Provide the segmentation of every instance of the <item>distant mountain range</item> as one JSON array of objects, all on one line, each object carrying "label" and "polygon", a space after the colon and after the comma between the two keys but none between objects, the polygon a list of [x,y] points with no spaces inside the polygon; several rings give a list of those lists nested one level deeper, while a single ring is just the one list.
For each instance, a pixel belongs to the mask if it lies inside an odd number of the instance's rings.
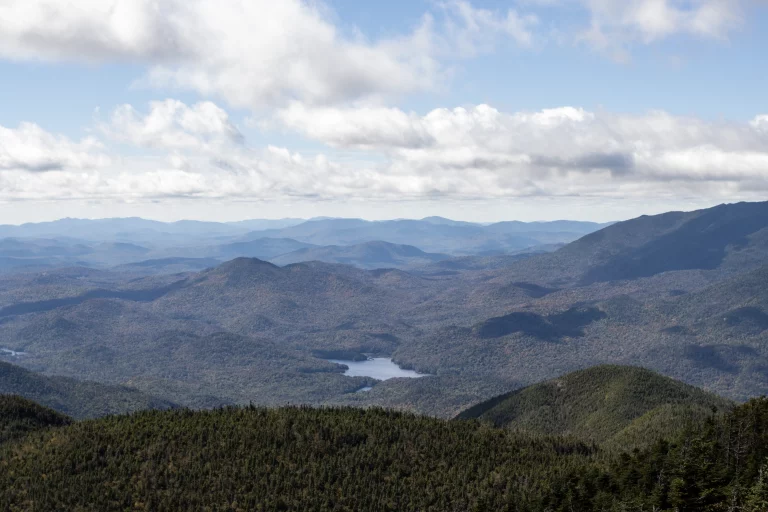
[{"label": "distant mountain range", "polygon": [[506,253],[541,245],[568,242],[607,226],[604,224],[562,221],[529,223],[515,222],[504,222],[486,225],[452,221],[445,219],[432,217],[421,220],[401,220],[370,222],[358,219],[335,219],[312,221],[286,228],[252,232],[243,237],[249,239],[267,237],[289,238],[314,245],[354,245],[375,241],[383,241],[395,244],[415,246],[426,252],[450,254],[456,256]]},{"label": "distant mountain range", "polygon": [[387,242],[375,241],[349,246],[330,246],[307,248],[300,249],[271,259],[274,264],[283,265],[308,261],[318,261],[330,263],[349,264],[357,267],[373,269],[380,268],[407,268],[450,259],[450,255],[433,253],[427,253],[413,246],[393,244]]},{"label": "distant mountain range", "polygon": [[[605,226],[597,223],[564,221],[527,223],[508,222],[486,225],[432,217],[426,219],[369,222],[359,219],[313,219],[252,220],[228,223],[185,221],[166,223],[135,218],[90,220],[72,219],[18,226],[0,225],[0,272],[32,272],[68,266],[84,266],[96,268],[112,268],[136,274],[152,274],[198,270],[202,261],[209,260],[210,266],[239,257],[253,257],[282,264],[305,261],[341,262],[364,268],[409,268],[461,255],[498,255],[529,250],[547,251]],[[177,264],[157,264],[173,261]]]}]

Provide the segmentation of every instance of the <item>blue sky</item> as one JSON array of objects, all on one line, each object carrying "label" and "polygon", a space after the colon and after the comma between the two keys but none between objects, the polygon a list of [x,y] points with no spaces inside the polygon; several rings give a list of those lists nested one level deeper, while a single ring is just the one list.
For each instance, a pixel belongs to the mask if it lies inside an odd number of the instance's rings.
[{"label": "blue sky", "polygon": [[479,0],[363,2],[348,0],[302,2],[181,0],[9,0],[0,7],[0,213],[4,224],[68,216],[97,217],[139,215],[167,220],[333,215],[378,218],[438,215],[476,220],[571,218],[605,220],[740,200],[763,200],[768,193],[768,78],[768,5],[754,0]]}]

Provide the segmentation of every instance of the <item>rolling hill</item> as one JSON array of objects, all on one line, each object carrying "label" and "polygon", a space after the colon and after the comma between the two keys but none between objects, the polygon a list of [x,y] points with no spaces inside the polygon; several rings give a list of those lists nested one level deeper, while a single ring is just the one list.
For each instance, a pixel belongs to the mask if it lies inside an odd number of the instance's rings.
[{"label": "rolling hill", "polygon": [[523,388],[476,405],[460,414],[458,418],[466,419],[475,418],[490,422],[499,427],[556,435],[571,435],[589,441],[601,443],[611,442],[626,447],[652,443],[663,437],[671,437],[685,426],[711,416],[713,408],[722,411],[730,410],[734,404],[717,396],[642,368],[622,366],[599,366],[565,375],[556,379]]}]

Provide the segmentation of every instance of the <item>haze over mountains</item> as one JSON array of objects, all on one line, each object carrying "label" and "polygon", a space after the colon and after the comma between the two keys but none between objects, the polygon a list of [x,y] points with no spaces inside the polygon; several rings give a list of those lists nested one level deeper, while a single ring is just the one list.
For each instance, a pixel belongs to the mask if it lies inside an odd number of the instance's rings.
[{"label": "haze over mountains", "polygon": [[[127,265],[119,269],[136,273],[157,273],[201,269],[238,257],[248,257],[285,262],[307,261],[313,259],[330,262],[343,262],[367,268],[414,266],[454,256],[499,254],[532,249],[546,251],[601,228],[602,224],[564,221],[534,223],[506,222],[484,225],[431,217],[422,220],[366,221],[359,219],[316,219],[305,221],[299,219],[259,220],[224,223],[189,221],[165,223],[137,218],[92,220],[72,219],[17,226],[0,226],[0,272],[32,271],[65,266],[86,266],[98,268],[111,268]],[[421,251],[440,255],[424,256]]]},{"label": "haze over mountains", "polygon": [[[170,403],[199,407],[238,403],[382,405],[449,417],[485,399],[575,370],[605,363],[641,365],[739,401],[768,392],[768,296],[765,285],[768,266],[768,203],[739,203],[695,212],[643,217],[605,227],[552,252],[449,257],[387,242],[363,242],[364,225],[393,235],[411,232],[401,226],[434,227],[433,247],[451,238],[441,230],[468,230],[486,240],[492,227],[438,220],[367,223],[353,220],[313,221],[266,232],[269,247],[331,241],[360,242],[354,246],[297,249],[308,258],[330,260],[293,263],[294,256],[273,257],[285,267],[255,258],[237,258],[214,266],[212,259],[179,258],[131,263],[115,269],[68,268],[11,274],[0,279],[0,348],[24,354],[0,356],[5,360],[41,373],[132,387]],[[356,359],[369,355],[392,357],[396,363],[432,376],[421,379],[394,379],[383,382],[343,375],[344,368],[325,359]],[[516,228],[561,234],[564,224]],[[237,234],[222,243],[246,243],[252,235]]]}]

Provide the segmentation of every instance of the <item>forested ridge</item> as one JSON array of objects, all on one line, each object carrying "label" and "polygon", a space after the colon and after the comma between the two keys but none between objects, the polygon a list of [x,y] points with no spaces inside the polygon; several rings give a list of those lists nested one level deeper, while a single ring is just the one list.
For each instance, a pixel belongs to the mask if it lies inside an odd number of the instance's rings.
[{"label": "forested ridge", "polygon": [[572,435],[589,442],[626,447],[645,446],[660,438],[672,436],[688,425],[702,420],[712,414],[712,410],[725,412],[733,407],[733,403],[716,395],[640,367],[613,365],[602,365],[568,374],[552,380],[519,389],[473,406],[457,417],[466,419],[476,418],[489,422],[496,426],[545,434]]},{"label": "forested ridge", "polygon": [[48,427],[56,427],[70,424],[71,420],[66,416],[19,396],[13,395],[0,395],[0,443],[19,438],[30,432],[39,431]]},{"label": "forested ridge", "polygon": [[57,428],[46,428],[0,446],[0,510],[215,510],[464,511],[469,510],[544,511],[765,511],[768,505],[768,399],[755,399],[724,414],[714,414],[673,437],[627,453],[567,438],[501,429],[475,420],[442,420],[380,409],[332,408],[228,408],[195,412],[188,410],[150,411],[86,421]]}]

